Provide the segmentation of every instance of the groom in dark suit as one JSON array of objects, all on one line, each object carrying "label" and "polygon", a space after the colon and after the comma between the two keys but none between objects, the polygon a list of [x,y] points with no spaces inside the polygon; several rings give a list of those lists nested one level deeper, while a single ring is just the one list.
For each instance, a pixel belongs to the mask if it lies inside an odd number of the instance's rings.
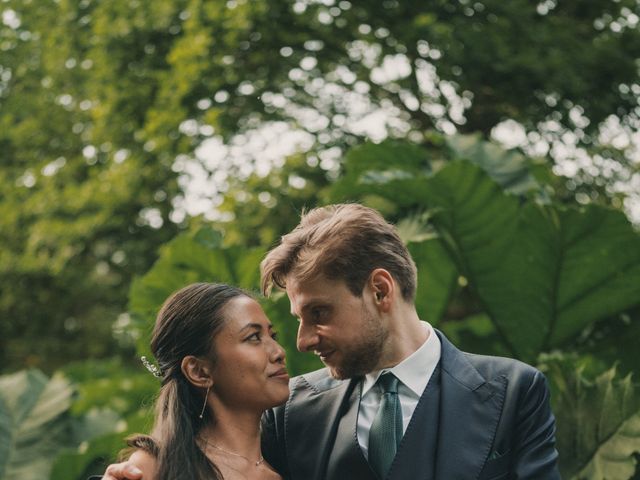
[{"label": "groom in dark suit", "polygon": [[[343,204],[314,209],[303,216],[299,225],[268,253],[261,265],[263,291],[267,294],[274,285],[285,290],[290,300],[292,314],[299,319],[297,349],[317,353],[327,368],[292,379],[288,403],[264,414],[263,425],[263,455],[284,477],[294,480],[454,480],[559,479],[555,441],[555,422],[549,404],[549,393],[542,373],[516,360],[468,354],[457,350],[441,333],[419,319],[414,304],[416,288],[416,267],[395,229],[374,210],[355,204]],[[112,466],[106,480],[137,478],[126,474],[126,464]]]},{"label": "groom in dark suit", "polygon": [[261,265],[263,292],[268,293],[273,284],[286,290],[293,315],[299,319],[297,349],[317,353],[327,368],[292,379],[289,402],[266,414],[263,423],[264,455],[285,478],[309,480],[340,479],[454,480],[459,479],[559,479],[555,441],[555,421],[549,406],[549,395],[544,376],[534,368],[511,359],[473,355],[459,351],[439,332],[420,320],[415,309],[416,267],[394,227],[387,223],[378,212],[354,203],[314,209],[302,217],[300,224],[269,252]]}]

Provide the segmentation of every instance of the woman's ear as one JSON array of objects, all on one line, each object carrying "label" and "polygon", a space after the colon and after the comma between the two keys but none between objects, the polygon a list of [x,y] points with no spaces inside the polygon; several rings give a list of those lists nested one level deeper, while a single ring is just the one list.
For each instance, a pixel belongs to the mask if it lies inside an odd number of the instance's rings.
[{"label": "woman's ear", "polygon": [[211,368],[206,360],[190,355],[185,357],[184,357],[181,363],[181,369],[184,375],[190,383],[197,387],[204,388],[211,387],[214,382],[211,373]]}]

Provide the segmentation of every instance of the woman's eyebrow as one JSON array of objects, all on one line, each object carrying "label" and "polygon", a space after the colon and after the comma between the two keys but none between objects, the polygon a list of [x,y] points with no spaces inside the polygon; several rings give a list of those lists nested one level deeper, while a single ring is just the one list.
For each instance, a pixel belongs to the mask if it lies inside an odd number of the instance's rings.
[{"label": "woman's eyebrow", "polygon": [[[259,323],[248,323],[239,330],[239,334],[245,331],[246,330],[252,329],[256,329],[261,331],[263,329],[263,325]],[[273,329],[273,326],[270,322],[267,326],[268,329],[271,330]]]},{"label": "woman's eyebrow", "polygon": [[262,330],[263,326],[261,324],[257,323],[249,323],[247,324],[239,330],[240,333],[244,332],[246,330],[253,329]]}]

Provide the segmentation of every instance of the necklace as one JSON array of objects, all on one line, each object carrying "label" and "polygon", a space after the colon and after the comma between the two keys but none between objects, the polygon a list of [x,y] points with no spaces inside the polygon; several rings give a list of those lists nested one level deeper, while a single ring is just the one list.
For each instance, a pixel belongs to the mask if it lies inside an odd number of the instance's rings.
[{"label": "necklace", "polygon": [[205,439],[203,439],[206,445],[218,450],[224,453],[245,459],[246,461],[250,463],[254,463],[256,467],[259,467],[264,461],[264,457],[260,453],[260,458],[256,461],[255,462],[244,456],[240,454],[229,451],[226,450],[212,443]]}]

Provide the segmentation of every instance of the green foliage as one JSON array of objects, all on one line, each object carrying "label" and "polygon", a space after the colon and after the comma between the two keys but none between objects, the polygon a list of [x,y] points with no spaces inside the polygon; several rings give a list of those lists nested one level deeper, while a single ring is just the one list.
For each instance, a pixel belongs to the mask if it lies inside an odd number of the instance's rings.
[{"label": "green foliage", "polygon": [[259,288],[259,270],[256,268],[265,252],[264,248],[248,248],[240,246],[221,248],[222,236],[207,226],[193,233],[187,232],[178,236],[162,248],[158,260],[146,275],[134,280],[131,288],[130,301],[130,309],[133,321],[133,331],[137,339],[138,350],[142,354],[150,356],[149,344],[152,327],[157,313],[162,304],[171,293],[191,283],[200,281],[229,283],[250,290]]},{"label": "green foliage", "polygon": [[327,172],[309,163],[306,156],[300,153],[289,157],[281,168],[275,168],[266,176],[255,174],[246,179],[230,179],[230,185],[218,210],[229,219],[215,223],[216,227],[224,232],[224,244],[229,245],[266,246],[272,245],[284,232],[289,231],[296,225],[300,212],[306,208],[320,203],[329,183]]},{"label": "green foliage", "polygon": [[148,431],[151,425],[149,406],[158,388],[158,381],[140,367],[136,372],[126,368],[119,361],[92,362],[67,366],[63,376],[59,374],[50,379],[37,370],[30,370],[0,377],[0,478],[7,479],[60,480],[83,479],[92,474],[102,473],[107,462],[114,460],[114,453],[124,447],[123,437],[131,433]]},{"label": "green foliage", "polygon": [[419,266],[418,273],[418,287],[419,293],[416,298],[416,307],[422,318],[437,327],[445,312],[457,285],[458,277],[458,269],[445,250],[442,243],[435,237],[418,242],[413,242],[408,245],[411,254],[415,262]]},{"label": "green foliage", "polygon": [[[0,150],[2,157],[0,176],[0,317],[0,358],[3,370],[37,364],[49,371],[74,358],[108,356],[116,346],[105,318],[114,319],[124,310],[131,279],[147,270],[154,261],[157,247],[172,238],[183,225],[172,209],[184,203],[178,178],[185,162],[196,160],[198,147],[213,136],[247,142],[243,134],[279,122],[310,133],[314,152],[286,171],[308,181],[303,188],[288,176],[273,184],[259,176],[248,179],[243,166],[224,164],[229,186],[211,194],[226,193],[221,210],[235,215],[236,224],[226,223],[227,241],[255,246],[273,242],[303,205],[325,200],[318,192],[338,171],[338,165],[326,167],[316,154],[334,146],[345,149],[365,136],[356,126],[369,114],[384,111],[391,117],[383,135],[429,144],[428,130],[490,133],[504,119],[514,119],[526,127],[531,143],[560,141],[568,131],[595,155],[630,167],[600,178],[589,169],[579,172],[587,192],[607,201],[613,183],[633,173],[633,148],[617,147],[597,135],[607,118],[629,131],[636,130],[640,35],[633,25],[639,10],[635,0],[595,1],[578,7],[562,3],[490,0],[472,3],[430,2],[337,3],[197,0],[92,1],[5,1],[0,26]],[[261,151],[248,156],[247,164],[258,163]],[[526,189],[529,180],[515,176],[511,179]],[[511,160],[488,154],[502,164]]]},{"label": "green foliage", "polygon": [[[415,131],[421,132],[448,119],[467,132],[489,132],[501,119],[512,118],[535,130],[539,123],[552,118],[568,129],[574,128],[569,112],[578,105],[590,121],[583,129],[590,135],[607,116],[614,114],[630,124],[637,116],[634,92],[630,87],[637,80],[638,34],[630,17],[638,8],[633,0],[616,2],[594,1],[587,5],[537,4],[521,0],[507,2],[488,0],[471,5],[445,2],[368,4],[346,3],[339,4],[251,1],[229,5],[224,1],[143,0],[134,9],[124,0],[105,3],[51,4],[25,6],[22,2],[10,2],[30,27],[34,18],[48,19],[55,29],[46,39],[56,38],[64,27],[68,32],[61,58],[93,59],[94,65],[87,69],[57,66],[54,79],[81,79],[100,94],[100,127],[107,128],[105,119],[119,114],[129,122],[140,121],[146,108],[144,133],[152,137],[160,150],[181,136],[175,145],[187,149],[205,135],[180,136],[178,126],[190,117],[228,136],[272,120],[300,121],[300,108],[312,109],[328,120],[313,131],[338,136],[350,133],[337,115],[348,115],[352,104],[342,99],[358,93],[371,102],[371,110],[385,105],[397,108]],[[469,102],[466,123],[456,114],[451,91],[456,91]],[[393,58],[405,65],[394,76],[379,75],[377,70]],[[12,37],[7,52],[16,56],[20,48],[39,46],[34,39],[21,44]],[[323,91],[323,87],[333,86],[343,95]]]},{"label": "green foliage", "polygon": [[119,359],[88,361],[67,365],[63,371],[65,376],[73,382],[78,393],[72,408],[72,414],[79,417],[90,413],[94,410],[110,410],[122,417],[136,414],[141,409],[147,408],[157,393],[159,385],[157,379],[149,374],[137,357],[133,366],[126,365]]},{"label": "green foliage", "polygon": [[531,174],[531,160],[516,151],[506,151],[495,144],[483,141],[478,135],[454,135],[446,137],[432,133],[429,144],[420,147],[406,141],[386,140],[378,144],[366,143],[352,149],[345,155],[342,175],[332,186],[328,193],[329,200],[336,202],[351,199],[365,199],[388,215],[402,218],[397,211],[417,210],[424,201],[423,191],[426,181],[454,160],[466,160],[478,166],[505,191],[517,195],[529,195],[538,200],[546,197],[546,189]]},{"label": "green foliage", "polygon": [[[175,234],[176,226],[167,221],[177,186],[168,158],[150,150],[141,130],[157,81],[147,68],[159,62],[148,56],[147,63],[125,44],[145,45],[150,39],[160,45],[159,31],[168,27],[166,8],[155,7],[153,16],[138,14],[112,22],[106,8],[86,2],[3,2],[3,14],[15,14],[17,28],[0,22],[1,75],[0,90],[0,238],[0,361],[3,370],[35,364],[50,371],[73,359],[111,355],[116,346],[111,336],[111,321],[124,311],[130,278],[134,273],[145,271],[151,265],[156,248]],[[138,21],[141,34],[124,39],[120,25]]]},{"label": "green foliage", "polygon": [[542,368],[545,372],[553,390],[553,407],[558,423],[558,446],[563,476],[577,480],[626,480],[633,476],[637,467],[636,455],[640,452],[640,394],[637,387],[631,382],[631,374],[621,379],[616,373],[616,369],[612,368],[594,378],[584,372],[585,368],[576,357],[549,356],[542,359]]},{"label": "green foliage", "polygon": [[525,195],[535,191],[539,196],[543,196],[545,192],[541,190],[540,185],[534,178],[531,172],[531,162],[521,153],[516,150],[506,150],[493,143],[484,141],[479,134],[473,135],[455,135],[446,137],[446,144],[450,148],[452,157],[458,159],[466,159],[479,166],[497,183],[508,192],[517,195]]},{"label": "green foliage", "polygon": [[70,365],[65,368],[64,373],[75,385],[77,396],[71,410],[72,418],[73,440],[70,446],[60,454],[53,465],[50,480],[83,479],[92,474],[100,474],[104,471],[105,465],[115,459],[115,454],[125,446],[123,438],[130,434],[149,431],[152,424],[152,415],[151,406],[159,388],[158,380],[148,373],[138,361],[132,369],[118,360],[84,362]]},{"label": "green foliage", "polygon": [[[89,418],[100,414],[101,422],[87,431],[77,432],[72,448],[65,449],[56,459],[52,467],[50,480],[65,480],[72,479],[83,480],[92,475],[102,474],[108,464],[117,459],[116,454],[125,448],[124,438],[130,434],[149,431],[152,425],[150,411],[146,408],[140,408],[139,410],[124,417],[116,416],[112,410],[101,412],[92,411],[86,414],[85,418]],[[114,381],[110,386],[112,391],[119,387]],[[102,428],[96,428],[102,424]]]},{"label": "green foliage", "polygon": [[616,364],[620,373],[625,374],[632,373],[636,375],[640,375],[640,369],[638,365],[637,344],[640,337],[640,306],[636,306],[620,314],[607,317],[593,324],[583,335],[580,342],[580,351],[593,361],[598,363],[603,368]]},{"label": "green foliage", "polygon": [[448,247],[458,259],[461,272],[468,278],[500,332],[515,354],[531,361],[541,351],[562,345],[574,338],[587,326],[599,319],[636,305],[640,294],[640,241],[622,213],[594,206],[582,210],[540,206],[533,204],[519,205],[518,199],[504,194],[477,170],[473,171],[462,164],[452,164],[437,175],[425,190],[427,206],[438,209],[433,220]]},{"label": "green foliage", "polygon": [[59,376],[50,380],[35,369],[0,377],[0,477],[6,480],[41,480],[49,476],[52,461],[63,447],[70,444],[72,435],[70,427],[68,412],[71,405],[73,392],[68,382]]}]

